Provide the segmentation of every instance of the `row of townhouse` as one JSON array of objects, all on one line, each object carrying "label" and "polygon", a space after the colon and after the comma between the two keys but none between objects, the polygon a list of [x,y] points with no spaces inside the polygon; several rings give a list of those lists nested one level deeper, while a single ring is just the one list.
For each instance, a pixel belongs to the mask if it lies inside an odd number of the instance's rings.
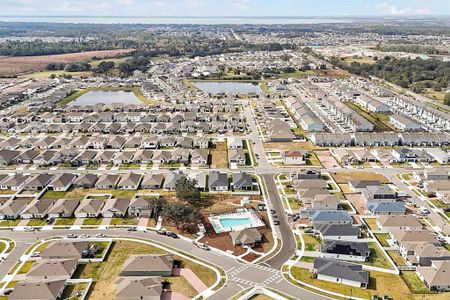
[{"label": "row of townhouse", "polygon": [[437,239],[436,235],[424,228],[423,224],[420,223],[416,216],[410,215],[383,215],[377,220],[377,224],[381,231],[389,233],[388,243],[395,248],[396,246],[410,268],[414,268],[417,275],[431,291],[450,291],[450,283],[447,275],[450,270],[450,253],[447,249],[443,247],[442,242]]},{"label": "row of townhouse", "polygon": [[447,133],[421,132],[386,133],[368,132],[357,132],[355,133],[312,133],[310,136],[311,141],[317,146],[403,146],[417,147],[434,146],[443,146],[450,145],[450,137]]},{"label": "row of townhouse", "polygon": [[238,115],[222,116],[216,120],[211,118],[215,116],[209,116],[205,121],[187,121],[175,122],[169,117],[166,122],[135,122],[131,121],[121,122],[107,122],[97,121],[91,122],[83,121],[79,123],[46,123],[34,121],[29,123],[22,123],[2,122],[0,125],[0,131],[7,133],[99,133],[110,134],[139,133],[166,134],[191,133],[214,133],[237,132],[243,132],[246,128],[245,120]]},{"label": "row of townhouse", "polygon": [[[45,150],[41,152],[37,150],[33,149],[18,151],[20,150],[7,150],[9,149],[0,150],[0,165],[29,164],[33,164],[41,166],[50,166],[64,164],[73,166],[77,166],[93,164],[107,164],[112,163],[117,165],[122,164],[161,164],[178,163],[186,165],[190,163],[197,166],[205,166],[209,164],[210,158],[208,149],[194,149],[176,148],[172,150],[150,150],[146,149],[134,150],[89,150],[68,149],[62,150]],[[230,159],[234,159],[241,163],[245,164],[245,155],[242,150],[230,150]]]},{"label": "row of townhouse", "polygon": [[351,128],[351,130],[355,132],[360,131],[365,132],[369,132],[374,130],[374,125],[369,121],[360,115],[355,111],[349,107],[343,102],[336,98],[332,96],[327,96],[321,101],[324,105],[338,120],[346,125]]},{"label": "row of townhouse", "polygon": [[447,164],[449,159],[450,154],[438,148],[428,148],[422,149],[412,148],[374,149],[370,150],[360,149],[356,150],[348,148],[332,148],[331,152],[336,159],[343,165],[348,165],[359,164],[369,162],[376,162],[389,163],[398,162],[402,163],[407,162],[437,162],[441,164]]},{"label": "row of townhouse", "polygon": [[321,120],[318,117],[308,106],[303,103],[298,99],[293,97],[289,97],[283,100],[286,106],[296,117],[299,121],[300,124],[303,129],[312,132],[319,132],[325,130],[325,126]]},{"label": "row of townhouse", "polygon": [[210,145],[210,139],[206,137],[188,137],[184,136],[174,137],[175,136],[160,137],[156,135],[131,135],[127,136],[107,135],[78,135],[73,137],[65,135],[57,136],[46,136],[39,138],[31,135],[29,136],[14,136],[4,139],[0,139],[0,149],[14,150],[21,149],[34,149],[38,150],[61,149],[145,149],[174,148],[192,149],[196,148],[203,149],[208,149]]},{"label": "row of townhouse", "polygon": [[450,116],[445,112],[439,110],[427,104],[410,97],[403,95],[396,95],[391,102],[395,105],[403,112],[408,115],[428,125],[434,126],[443,130],[450,130]]}]

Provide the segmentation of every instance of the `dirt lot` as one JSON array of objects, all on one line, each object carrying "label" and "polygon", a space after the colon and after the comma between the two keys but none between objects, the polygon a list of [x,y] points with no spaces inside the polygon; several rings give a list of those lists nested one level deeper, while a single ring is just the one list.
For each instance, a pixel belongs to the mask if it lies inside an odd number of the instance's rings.
[{"label": "dirt lot", "polygon": [[210,151],[211,155],[211,167],[214,168],[227,168],[228,166],[228,155],[226,142],[216,142],[213,146],[212,150]]},{"label": "dirt lot", "polygon": [[325,168],[333,168],[341,166],[340,165],[327,149],[326,151],[325,151],[316,151],[315,153],[317,157],[321,163]]},{"label": "dirt lot", "polygon": [[66,63],[75,62],[87,61],[95,57],[101,58],[112,57],[122,54],[128,53],[132,51],[131,49],[123,49],[121,50],[90,51],[86,52],[65,54],[54,55],[34,56],[14,57],[0,56],[0,75],[13,74],[19,74],[37,71],[44,69],[47,64],[54,62]]},{"label": "dirt lot", "polygon": [[361,194],[346,194],[345,196],[353,205],[359,214],[363,215],[364,213],[365,215],[364,204],[364,200]]},{"label": "dirt lot", "polygon": [[382,183],[390,183],[388,179],[382,175],[380,174],[365,172],[345,172],[339,173],[333,172],[335,173],[330,173],[330,174],[335,180],[338,184],[345,183],[345,184],[353,180],[378,180]]}]

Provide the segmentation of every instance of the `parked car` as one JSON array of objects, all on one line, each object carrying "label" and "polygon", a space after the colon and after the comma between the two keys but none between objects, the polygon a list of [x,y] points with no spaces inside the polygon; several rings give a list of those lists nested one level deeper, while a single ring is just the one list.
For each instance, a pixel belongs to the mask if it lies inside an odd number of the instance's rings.
[{"label": "parked car", "polygon": [[198,248],[209,251],[210,249],[211,248],[207,245],[202,243],[198,243],[196,242],[195,244]]},{"label": "parked car", "polygon": [[32,257],[40,257],[40,252],[33,252],[31,256]]},{"label": "parked car", "polygon": [[80,238],[90,238],[90,235],[86,234],[82,234],[81,233]]},{"label": "parked car", "polygon": [[48,218],[47,220],[46,218],[46,223],[49,225],[54,223],[55,222],[55,218]]},{"label": "parked car", "polygon": [[106,236],[102,233],[100,233],[95,236],[98,238],[105,238]]},{"label": "parked car", "polygon": [[280,222],[277,220],[275,220],[273,221],[274,225],[280,225]]},{"label": "parked car", "polygon": [[159,229],[155,231],[157,232],[156,233],[160,235],[166,235],[166,230],[164,229]]},{"label": "parked car", "polygon": [[71,234],[67,234],[67,238],[77,238],[78,236],[74,234],[70,233]]},{"label": "parked car", "polygon": [[179,237],[176,233],[172,232],[168,232],[165,234],[169,237],[174,238],[179,238]]},{"label": "parked car", "polygon": [[135,227],[129,227],[128,226],[127,231],[131,231],[129,232],[133,231],[137,231],[137,228]]}]

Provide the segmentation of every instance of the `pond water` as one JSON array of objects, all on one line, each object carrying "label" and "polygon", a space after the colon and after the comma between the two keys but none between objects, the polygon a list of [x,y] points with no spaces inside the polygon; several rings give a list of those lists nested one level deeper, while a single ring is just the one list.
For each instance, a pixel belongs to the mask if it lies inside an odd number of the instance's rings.
[{"label": "pond water", "polygon": [[78,106],[94,105],[100,103],[107,104],[118,103],[122,103],[126,105],[129,104],[138,104],[142,103],[135,95],[133,92],[119,91],[98,91],[94,90],[86,93],[81,96],[68,104],[69,106],[73,106],[80,105]]},{"label": "pond water", "polygon": [[195,81],[191,83],[204,92],[211,93],[222,93],[241,94],[258,93],[262,91],[258,83],[244,82],[238,82],[216,81]]}]

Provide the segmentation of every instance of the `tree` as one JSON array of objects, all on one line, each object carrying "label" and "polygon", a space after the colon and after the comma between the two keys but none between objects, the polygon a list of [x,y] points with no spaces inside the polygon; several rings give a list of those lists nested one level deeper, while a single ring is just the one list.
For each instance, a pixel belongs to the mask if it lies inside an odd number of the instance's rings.
[{"label": "tree", "polygon": [[158,219],[159,215],[165,206],[166,204],[166,199],[163,197],[152,197],[151,199],[150,197],[149,205],[151,209],[153,218],[155,219],[155,221]]},{"label": "tree", "polygon": [[164,212],[164,216],[169,220],[173,222],[177,229],[189,230],[190,231],[195,229],[195,225],[200,221],[201,214],[200,214],[199,210],[192,206],[177,202],[178,203],[169,203],[165,205]]},{"label": "tree", "polygon": [[447,93],[444,99],[444,102],[445,104],[450,106],[450,92],[448,93]]},{"label": "tree", "polygon": [[175,189],[176,195],[178,199],[184,202],[186,202],[194,206],[201,206],[201,195],[200,190],[196,187],[197,183],[197,180],[193,179],[189,179],[185,176],[184,176],[177,180],[175,184]]}]

